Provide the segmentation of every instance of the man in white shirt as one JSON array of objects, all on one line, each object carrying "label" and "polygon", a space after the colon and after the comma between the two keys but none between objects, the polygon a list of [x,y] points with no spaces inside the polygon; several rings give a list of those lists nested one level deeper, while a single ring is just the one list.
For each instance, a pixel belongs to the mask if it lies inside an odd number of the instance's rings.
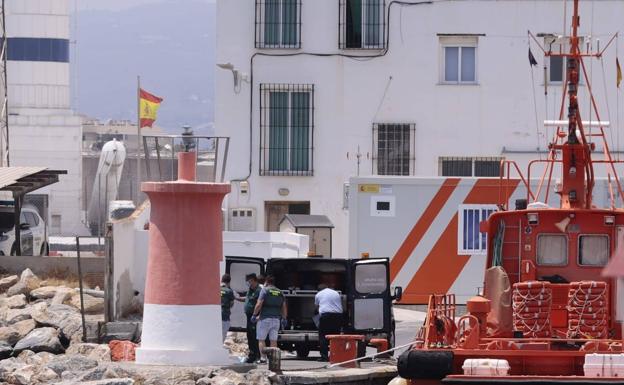
[{"label": "man in white shirt", "polygon": [[318,328],[319,332],[319,343],[320,347],[321,361],[328,361],[328,342],[325,336],[333,334],[340,334],[343,322],[343,312],[342,301],[339,293],[331,288],[324,284],[319,284],[319,291],[315,297],[315,305],[320,316]]}]

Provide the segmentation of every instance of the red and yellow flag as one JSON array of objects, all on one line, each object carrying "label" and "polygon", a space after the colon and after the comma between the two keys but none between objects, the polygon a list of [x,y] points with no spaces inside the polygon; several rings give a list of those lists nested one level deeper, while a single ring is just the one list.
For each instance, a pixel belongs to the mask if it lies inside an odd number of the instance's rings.
[{"label": "red and yellow flag", "polygon": [[140,104],[139,102],[140,110],[139,114],[140,120],[140,127],[152,127],[153,122],[157,119],[157,112],[163,99],[147,92],[140,88]]}]

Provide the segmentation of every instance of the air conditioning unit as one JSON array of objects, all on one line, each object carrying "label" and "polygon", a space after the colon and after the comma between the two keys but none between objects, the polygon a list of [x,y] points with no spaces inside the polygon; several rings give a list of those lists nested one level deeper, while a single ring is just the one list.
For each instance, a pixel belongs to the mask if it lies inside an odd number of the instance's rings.
[{"label": "air conditioning unit", "polygon": [[256,212],[255,208],[232,208],[229,212],[229,231],[256,231]]}]

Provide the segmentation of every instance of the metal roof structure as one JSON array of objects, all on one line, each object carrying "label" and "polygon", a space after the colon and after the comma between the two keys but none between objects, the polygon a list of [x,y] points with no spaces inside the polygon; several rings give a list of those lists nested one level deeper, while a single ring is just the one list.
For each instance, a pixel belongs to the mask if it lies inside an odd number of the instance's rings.
[{"label": "metal roof structure", "polygon": [[12,192],[13,196],[21,196],[46,186],[56,183],[59,179],[59,175],[67,174],[66,170],[50,170],[44,167],[0,167],[0,191],[8,191]]},{"label": "metal roof structure", "polygon": [[316,215],[294,214],[285,214],[280,224],[287,220],[291,223],[293,227],[298,228],[334,228],[334,226],[327,216],[323,215]]}]

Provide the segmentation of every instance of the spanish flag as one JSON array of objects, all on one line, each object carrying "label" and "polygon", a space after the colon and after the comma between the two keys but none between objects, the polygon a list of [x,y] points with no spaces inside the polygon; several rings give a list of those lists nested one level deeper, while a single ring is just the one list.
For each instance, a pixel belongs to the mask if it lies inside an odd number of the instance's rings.
[{"label": "spanish flag", "polygon": [[157,112],[163,99],[147,92],[140,88],[140,110],[139,114],[140,120],[140,127],[152,127],[153,122],[157,119]]},{"label": "spanish flag", "polygon": [[616,84],[618,89],[619,87],[623,77],[622,74],[622,70],[620,66],[618,58],[616,56]]}]

